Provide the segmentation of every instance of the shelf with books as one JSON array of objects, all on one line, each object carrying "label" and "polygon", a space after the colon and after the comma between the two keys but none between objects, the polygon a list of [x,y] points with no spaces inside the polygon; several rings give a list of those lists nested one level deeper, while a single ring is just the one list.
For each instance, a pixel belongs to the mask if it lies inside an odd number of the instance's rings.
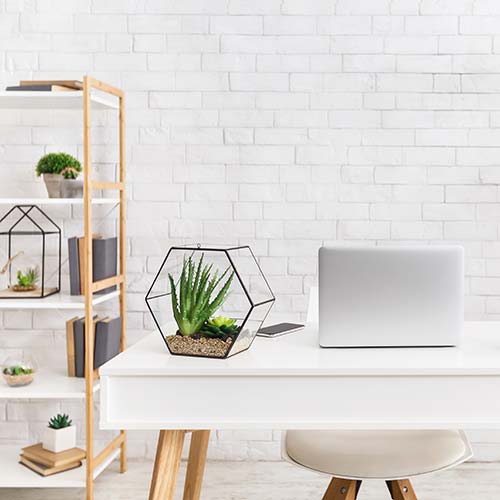
[{"label": "shelf with books", "polygon": [[[81,311],[88,322],[94,318],[94,306],[118,297],[119,317],[121,321],[119,351],[125,350],[126,341],[126,264],[125,260],[126,248],[125,234],[126,230],[125,209],[126,198],[125,135],[125,115],[124,92],[119,88],[85,75],[82,82],[68,81],[33,81],[19,82],[21,86],[34,84],[48,86],[69,83],[72,89],[83,89],[66,91],[61,89],[0,92],[0,109],[25,110],[73,110],[83,112],[83,199],[38,199],[0,198],[0,204],[23,204],[72,205],[83,206],[83,225],[84,239],[78,254],[79,262],[83,262],[79,293],[84,295],[71,295],[67,292],[40,299],[0,299],[0,309],[52,309]],[[33,383],[14,392],[5,387],[0,387],[0,398],[59,399],[70,398],[83,400],[85,407],[85,446],[86,460],[84,466],[47,477],[42,477],[18,463],[22,446],[0,446],[0,488],[35,487],[85,487],[85,500],[94,500],[94,480],[115,458],[120,457],[120,472],[126,472],[126,433],[122,429],[117,437],[107,444],[100,453],[95,454],[94,423],[94,396],[100,385],[95,381],[94,364],[94,339],[90,332],[85,331],[85,359],[91,360],[85,364],[85,378],[68,377],[66,369],[41,369]],[[117,172],[113,179],[106,180],[94,179],[91,157],[92,127],[91,115],[95,109],[117,110],[119,138],[118,149],[119,159]],[[116,275],[109,278],[94,276],[93,267],[93,211],[95,205],[110,205],[111,210],[118,206],[119,214],[117,250],[118,256]],[[110,293],[95,293],[103,290]],[[109,287],[117,287],[109,292]]]},{"label": "shelf with books", "polygon": [[[85,300],[84,296],[80,296],[70,295],[66,293],[59,293],[42,299],[38,298],[28,299],[0,299],[0,310],[12,309],[43,310],[51,309],[62,310],[85,310]],[[106,302],[118,297],[120,293],[119,289],[105,294],[94,295],[92,302],[93,306]]]},{"label": "shelf with books", "polygon": [[[85,387],[85,378],[69,377],[66,373],[66,366],[48,368],[44,367],[38,370],[35,374],[33,382],[29,385],[18,387],[10,387],[0,381],[0,400],[5,399],[73,399],[84,400],[86,396]],[[93,393],[97,392],[101,385],[96,381],[93,386]]]},{"label": "shelf with books", "polygon": [[[19,456],[24,445],[11,445],[5,446],[0,445],[0,469],[2,472],[0,475],[0,488],[85,488],[86,484],[86,471],[85,462],[81,467],[47,477],[41,476],[19,463]],[[100,474],[112,461],[118,457],[120,453],[119,447],[106,457],[103,462],[94,468],[93,473],[93,479],[97,478]]]}]

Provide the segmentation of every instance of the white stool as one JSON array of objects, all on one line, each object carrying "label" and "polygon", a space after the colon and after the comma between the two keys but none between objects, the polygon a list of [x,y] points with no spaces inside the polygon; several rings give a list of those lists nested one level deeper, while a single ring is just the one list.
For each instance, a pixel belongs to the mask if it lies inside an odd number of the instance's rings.
[{"label": "white stool", "polygon": [[363,479],[378,479],[385,480],[392,498],[396,500],[418,500],[408,478],[454,467],[470,458],[473,454],[464,432],[451,430],[397,431],[317,431],[287,431],[283,437],[282,453],[285,460],[305,468],[334,476],[322,500],[356,500]]}]

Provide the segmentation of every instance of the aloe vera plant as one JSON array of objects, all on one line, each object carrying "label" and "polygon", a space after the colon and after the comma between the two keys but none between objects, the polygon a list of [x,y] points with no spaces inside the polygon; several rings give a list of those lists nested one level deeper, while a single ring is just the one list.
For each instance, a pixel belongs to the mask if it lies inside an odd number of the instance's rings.
[{"label": "aloe vera plant", "polygon": [[[219,270],[213,270],[213,265],[203,265],[203,259],[203,253],[196,265],[191,256],[183,261],[181,276],[178,285],[178,291],[173,277],[170,273],[168,277],[170,282],[172,307],[175,320],[182,335],[188,336],[199,332],[210,317],[220,308],[227,298],[234,275],[234,271],[229,274],[229,266],[219,277]],[[226,276],[228,277],[212,300],[213,295]]]}]

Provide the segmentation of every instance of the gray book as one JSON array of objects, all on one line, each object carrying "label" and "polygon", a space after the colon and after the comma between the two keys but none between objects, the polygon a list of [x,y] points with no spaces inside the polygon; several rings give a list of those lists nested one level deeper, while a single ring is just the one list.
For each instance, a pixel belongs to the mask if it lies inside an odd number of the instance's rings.
[{"label": "gray book", "polygon": [[69,266],[70,288],[70,295],[80,295],[80,279],[79,262],[78,239],[77,237],[73,237],[68,239],[68,248]]},{"label": "gray book", "polygon": [[95,340],[94,363],[94,368],[98,368],[106,362],[115,356],[120,353],[121,327],[122,326],[121,317],[116,317],[99,321],[96,323]]},{"label": "gray book", "polygon": [[[110,238],[99,238],[93,239],[93,281],[97,281],[117,275],[117,237],[112,237]],[[116,286],[113,286],[96,293],[103,294],[116,290]]]},{"label": "gray book", "polygon": [[74,339],[75,361],[75,377],[84,377],[85,373],[85,317],[79,319],[74,322]]}]

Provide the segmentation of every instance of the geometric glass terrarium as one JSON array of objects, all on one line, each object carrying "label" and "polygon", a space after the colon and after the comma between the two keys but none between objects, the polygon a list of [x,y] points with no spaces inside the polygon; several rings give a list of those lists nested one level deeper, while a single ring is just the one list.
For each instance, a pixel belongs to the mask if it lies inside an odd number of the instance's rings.
[{"label": "geometric glass terrarium", "polygon": [[59,292],[61,283],[61,229],[40,208],[34,205],[16,205],[0,219],[0,298],[13,298],[17,299],[28,298],[42,298]]},{"label": "geometric glass terrarium", "polygon": [[157,273],[146,296],[147,305],[170,353],[176,355],[216,358],[226,358],[249,348],[274,303],[275,298],[263,273],[249,246],[228,246],[193,245],[171,247]]}]

